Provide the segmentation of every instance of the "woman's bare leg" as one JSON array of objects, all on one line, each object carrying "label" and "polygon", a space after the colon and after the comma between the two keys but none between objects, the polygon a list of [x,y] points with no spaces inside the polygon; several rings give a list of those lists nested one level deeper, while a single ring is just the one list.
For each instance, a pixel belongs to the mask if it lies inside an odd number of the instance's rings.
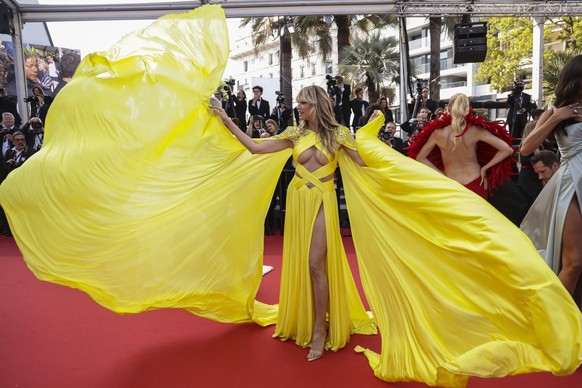
[{"label": "woman's bare leg", "polygon": [[313,231],[309,257],[310,271],[313,287],[315,310],[315,320],[312,340],[311,349],[307,357],[310,362],[323,356],[326,337],[327,333],[325,325],[329,296],[329,288],[325,262],[327,250],[325,218],[322,204],[315,221]]},{"label": "woman's bare leg", "polygon": [[562,240],[562,269],[559,274],[559,278],[571,295],[575,290],[582,271],[582,241],[580,233],[582,229],[582,216],[580,207],[576,195],[574,195],[566,214],[565,222]]}]

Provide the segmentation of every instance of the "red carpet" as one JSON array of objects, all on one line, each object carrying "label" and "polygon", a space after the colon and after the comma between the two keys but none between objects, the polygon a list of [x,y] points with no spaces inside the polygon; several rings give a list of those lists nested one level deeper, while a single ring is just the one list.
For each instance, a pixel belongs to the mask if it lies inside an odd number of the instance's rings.
[{"label": "red carpet", "polygon": [[[102,308],[79,291],[39,281],[27,269],[13,239],[1,236],[0,242],[0,387],[81,387],[85,388],[134,387],[393,387],[417,388],[425,385],[413,383],[388,384],[375,378],[364,356],[355,353],[352,348],[357,344],[380,350],[380,337],[354,336],[348,347],[336,353],[327,353],[322,359],[310,364],[306,360],[307,350],[298,347],[292,342],[283,342],[270,338],[274,327],[262,328],[253,324],[222,324],[203,319],[181,310],[160,310],[134,315],[118,315]],[[469,387],[523,387],[542,388],[551,387],[572,388],[582,386],[582,370],[571,376],[557,378],[549,374],[536,374],[498,379],[470,379]],[[281,236],[266,237],[265,264],[276,266],[275,270],[264,277],[259,296],[261,300],[273,303],[277,302],[280,271]],[[351,264],[356,269],[352,241],[346,237],[345,241]]]}]

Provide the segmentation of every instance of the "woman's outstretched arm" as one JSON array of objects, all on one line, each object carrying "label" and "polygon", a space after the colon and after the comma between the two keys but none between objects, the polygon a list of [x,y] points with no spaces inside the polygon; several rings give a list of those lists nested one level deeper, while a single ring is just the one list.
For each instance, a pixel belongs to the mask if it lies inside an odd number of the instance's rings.
[{"label": "woman's outstretched arm", "polygon": [[215,107],[211,106],[210,109],[220,117],[223,123],[238,140],[253,154],[260,154],[277,152],[287,148],[292,148],[293,144],[290,140],[284,139],[276,139],[260,142],[256,142],[251,138],[241,131],[239,127],[235,124],[222,108]]}]

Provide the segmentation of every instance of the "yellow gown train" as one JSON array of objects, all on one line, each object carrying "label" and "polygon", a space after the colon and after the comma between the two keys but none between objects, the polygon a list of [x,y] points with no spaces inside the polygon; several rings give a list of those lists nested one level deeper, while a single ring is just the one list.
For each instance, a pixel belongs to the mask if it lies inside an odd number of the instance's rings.
[{"label": "yellow gown train", "polygon": [[565,288],[539,255],[526,235],[483,199],[456,182],[386,146],[377,137],[381,117],[357,132],[357,150],[368,167],[360,168],[345,156],[340,160],[352,230],[363,286],[382,337],[381,354],[358,347],[367,357],[376,376],[387,381],[420,381],[430,385],[464,387],[470,376],[495,377],[546,370],[558,375],[573,373],[582,361],[582,316]]}]

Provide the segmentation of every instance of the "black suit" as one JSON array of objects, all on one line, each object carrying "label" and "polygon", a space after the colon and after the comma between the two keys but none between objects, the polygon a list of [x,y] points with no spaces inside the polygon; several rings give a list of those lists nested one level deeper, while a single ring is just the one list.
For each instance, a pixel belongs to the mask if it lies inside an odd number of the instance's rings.
[{"label": "black suit", "polygon": [[292,116],[292,110],[283,105],[283,109],[279,109],[279,106],[274,108],[270,118],[276,121],[278,125],[280,130],[284,130],[290,125],[290,121]]},{"label": "black suit", "polygon": [[531,101],[531,95],[522,92],[520,93],[516,93],[512,92],[508,97],[507,102],[508,111],[507,118],[507,122],[509,125],[510,134],[516,138],[521,138],[526,124],[528,120],[528,115],[531,110],[536,108],[536,104]]},{"label": "black suit", "polygon": [[247,112],[247,103],[246,99],[240,100],[238,98],[234,98],[233,100],[235,108],[236,116],[241,124],[239,126],[241,130],[246,131],[247,127],[246,110]]},{"label": "black suit", "polygon": [[[248,109],[250,115],[252,116],[257,115],[261,115],[265,120],[269,117],[271,112],[270,108],[269,103],[268,101],[261,98],[255,102],[254,103],[251,99],[249,102]],[[257,102],[259,106],[257,108]]]},{"label": "black suit", "polygon": [[404,155],[408,155],[407,154],[403,149],[404,147],[404,143],[402,139],[400,138],[394,137],[391,139],[392,147],[393,149],[399,152]]},{"label": "black suit", "polygon": [[335,102],[334,112],[336,117],[336,121],[344,126],[349,127],[350,123],[351,111],[350,96],[351,92],[350,87],[351,86],[343,84],[343,90],[338,86],[336,87]]},{"label": "black suit", "polygon": [[356,99],[353,99],[350,104],[351,104],[351,108],[354,114],[354,117],[352,122],[352,126],[354,129],[358,127],[359,122],[360,118],[364,115],[365,110],[368,106],[369,105],[368,101]]}]

